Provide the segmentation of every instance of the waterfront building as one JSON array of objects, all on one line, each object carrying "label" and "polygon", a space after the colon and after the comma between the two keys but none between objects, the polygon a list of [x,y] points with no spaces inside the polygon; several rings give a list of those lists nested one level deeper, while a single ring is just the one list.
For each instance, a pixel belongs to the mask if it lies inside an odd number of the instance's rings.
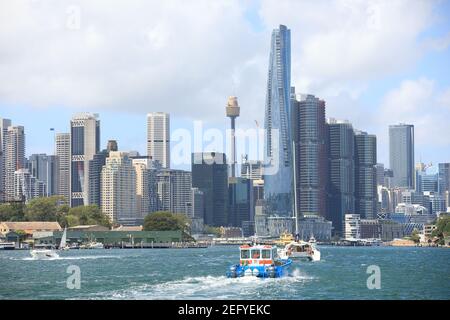
[{"label": "waterfront building", "polygon": [[25,134],[23,126],[9,126],[6,133],[5,156],[5,184],[4,188],[6,200],[10,201],[16,199],[15,196],[15,172],[20,169],[25,169]]},{"label": "waterfront building", "polygon": [[376,170],[375,166],[377,162],[377,149],[376,136],[368,134],[366,132],[356,131],[355,136],[355,212],[365,219],[376,219],[378,202],[377,197],[377,191]]},{"label": "waterfront building", "polygon": [[102,195],[101,208],[103,213],[107,215],[111,222],[126,225],[137,225],[143,222],[140,218],[136,209],[136,173],[131,160],[126,152],[111,151],[101,172],[102,182]]},{"label": "waterfront building", "polygon": [[381,226],[378,219],[361,219],[360,222],[360,238],[363,239],[376,239],[381,238]]},{"label": "waterfront building", "polygon": [[[329,169],[328,199],[329,203],[327,213],[327,219],[333,223],[334,233],[343,236],[343,227],[345,213],[351,213],[355,212],[355,180],[354,173],[355,169],[354,162],[354,133],[352,125],[346,121],[338,121],[330,119],[328,125],[328,143]],[[383,179],[384,177],[384,168],[383,170]]]},{"label": "waterfront building", "polygon": [[192,165],[192,187],[198,188],[200,190],[204,193],[204,205],[205,209],[204,214],[204,222],[206,225],[219,227],[220,226],[228,226],[228,166],[226,162],[225,154],[214,152],[206,152],[202,153],[193,153],[191,161]]},{"label": "waterfront building", "polygon": [[272,33],[270,51],[264,122],[265,135],[264,154],[264,179],[266,183],[265,194],[265,203],[269,214],[289,216],[292,212],[292,164],[291,151],[290,108],[291,54],[290,31],[285,25],[280,25],[278,29],[274,29]]},{"label": "waterfront building", "polygon": [[322,217],[318,216],[317,217],[313,216],[303,217],[298,220],[298,234],[301,240],[308,241],[312,236],[318,241],[330,241],[332,233],[332,222],[326,220]]},{"label": "waterfront building", "polygon": [[286,232],[291,233],[293,232],[294,220],[292,217],[281,216],[267,216],[266,218],[268,234],[271,237],[280,237],[281,234]]},{"label": "waterfront building", "polygon": [[[325,102],[312,95],[300,95],[298,100],[294,99],[291,100],[292,114],[292,126],[293,140],[295,144],[295,157],[296,185],[294,189],[296,190],[298,218],[305,217],[326,217],[327,189],[328,174],[327,137],[327,130],[325,118]],[[284,183],[289,184],[288,179]]]},{"label": "waterfront building", "polygon": [[192,196],[192,192],[191,188],[192,184],[192,174],[188,171],[169,169],[161,169],[156,175],[157,183],[158,209],[160,211],[169,211],[175,213],[189,214],[191,210]]},{"label": "waterfront building", "polygon": [[46,191],[44,196],[50,196],[58,194],[57,188],[58,178],[57,174],[58,168],[57,157],[53,155],[39,154],[32,154],[29,158],[27,164],[30,174],[38,180],[45,184]]},{"label": "waterfront building", "polygon": [[6,161],[6,138],[8,129],[11,125],[11,121],[10,119],[0,118],[0,203],[4,201],[6,198],[6,191],[5,187],[6,181],[6,165],[5,167]]},{"label": "waterfront building", "polygon": [[404,237],[404,228],[402,224],[391,220],[379,220],[381,227],[381,240],[384,241],[391,241],[394,239],[400,239]]},{"label": "waterfront building", "polygon": [[389,125],[389,144],[390,168],[393,172],[392,184],[396,187],[403,187],[413,189],[414,185],[414,126],[409,124]]},{"label": "waterfront building", "polygon": [[57,194],[64,197],[68,204],[70,204],[70,193],[71,161],[71,140],[70,133],[57,133],[55,136],[55,153],[57,161]]},{"label": "waterfront building", "polygon": [[89,161],[93,159],[94,155],[98,153],[100,148],[100,122],[98,119],[98,114],[86,113],[81,113],[74,115],[70,122],[71,134],[71,165],[70,206],[75,207],[81,205],[90,205],[89,194]]},{"label": "waterfront building", "polygon": [[170,168],[170,116],[168,113],[160,112],[153,112],[147,114],[147,154],[153,161],[158,161],[163,168]]},{"label": "waterfront building", "polygon": [[359,214],[345,214],[345,225],[344,229],[345,231],[344,235],[346,240],[358,239],[362,238],[360,236],[360,221],[361,219]]}]

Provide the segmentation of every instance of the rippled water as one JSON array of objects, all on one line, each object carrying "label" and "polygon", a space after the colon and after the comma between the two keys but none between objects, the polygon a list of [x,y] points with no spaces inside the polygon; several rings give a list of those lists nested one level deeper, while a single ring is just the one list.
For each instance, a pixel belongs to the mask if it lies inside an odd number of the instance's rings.
[{"label": "rippled water", "polygon": [[[450,250],[442,248],[347,247],[320,247],[323,259],[319,262],[295,262],[290,276],[279,279],[259,279],[249,278],[229,279],[224,276],[226,270],[229,265],[237,262],[238,248],[234,246],[218,246],[205,249],[147,249],[73,250],[60,253],[60,258],[49,260],[33,260],[28,251],[0,251],[0,299],[450,299]],[[369,265],[378,265],[381,270],[381,290],[368,290],[366,282],[369,275],[366,271]],[[78,265],[81,271],[81,289],[66,289],[67,268],[71,265]]]}]

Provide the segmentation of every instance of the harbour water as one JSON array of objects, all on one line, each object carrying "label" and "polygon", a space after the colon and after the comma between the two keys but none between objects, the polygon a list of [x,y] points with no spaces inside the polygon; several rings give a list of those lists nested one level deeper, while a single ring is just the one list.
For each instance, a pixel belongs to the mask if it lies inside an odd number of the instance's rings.
[{"label": "harbour water", "polygon": [[[216,246],[202,249],[142,249],[72,250],[59,253],[61,257],[53,260],[33,260],[28,251],[0,251],[0,299],[297,299],[450,299],[450,249],[441,248],[389,247],[320,247],[323,259],[319,262],[295,262],[290,276],[279,279],[259,279],[249,278],[229,279],[224,276],[229,265],[238,262],[238,246]],[[79,266],[81,273],[81,289],[67,289],[66,282],[68,277],[67,268],[72,265]],[[381,274],[381,289],[367,289],[367,280],[370,275],[366,271],[370,265],[379,266]]]}]

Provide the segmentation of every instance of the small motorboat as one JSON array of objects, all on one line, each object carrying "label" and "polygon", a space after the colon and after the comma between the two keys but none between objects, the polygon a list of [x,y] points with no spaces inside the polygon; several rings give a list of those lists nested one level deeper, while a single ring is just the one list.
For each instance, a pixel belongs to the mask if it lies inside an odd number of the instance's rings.
[{"label": "small motorboat", "polygon": [[104,249],[104,247],[103,243],[99,242],[89,242],[86,246],[87,249]]},{"label": "small motorboat", "polygon": [[228,278],[236,278],[246,276],[250,276],[262,278],[278,278],[287,275],[289,267],[292,263],[292,259],[283,259],[278,256],[277,247],[270,245],[255,245],[251,246],[247,245],[240,246],[240,263],[235,265],[230,266],[226,274]]},{"label": "small motorboat", "polygon": [[56,252],[55,250],[49,249],[35,249],[30,251],[31,256],[35,259],[50,259],[59,258],[59,256]]}]

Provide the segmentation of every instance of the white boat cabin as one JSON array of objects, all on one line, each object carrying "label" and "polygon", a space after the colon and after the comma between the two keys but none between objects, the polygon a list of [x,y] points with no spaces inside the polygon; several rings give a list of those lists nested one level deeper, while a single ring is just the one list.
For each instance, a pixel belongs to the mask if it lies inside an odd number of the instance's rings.
[{"label": "white boat cabin", "polygon": [[277,247],[275,246],[266,245],[252,246],[245,245],[240,247],[240,265],[270,265],[274,264],[274,260],[278,258]]}]

